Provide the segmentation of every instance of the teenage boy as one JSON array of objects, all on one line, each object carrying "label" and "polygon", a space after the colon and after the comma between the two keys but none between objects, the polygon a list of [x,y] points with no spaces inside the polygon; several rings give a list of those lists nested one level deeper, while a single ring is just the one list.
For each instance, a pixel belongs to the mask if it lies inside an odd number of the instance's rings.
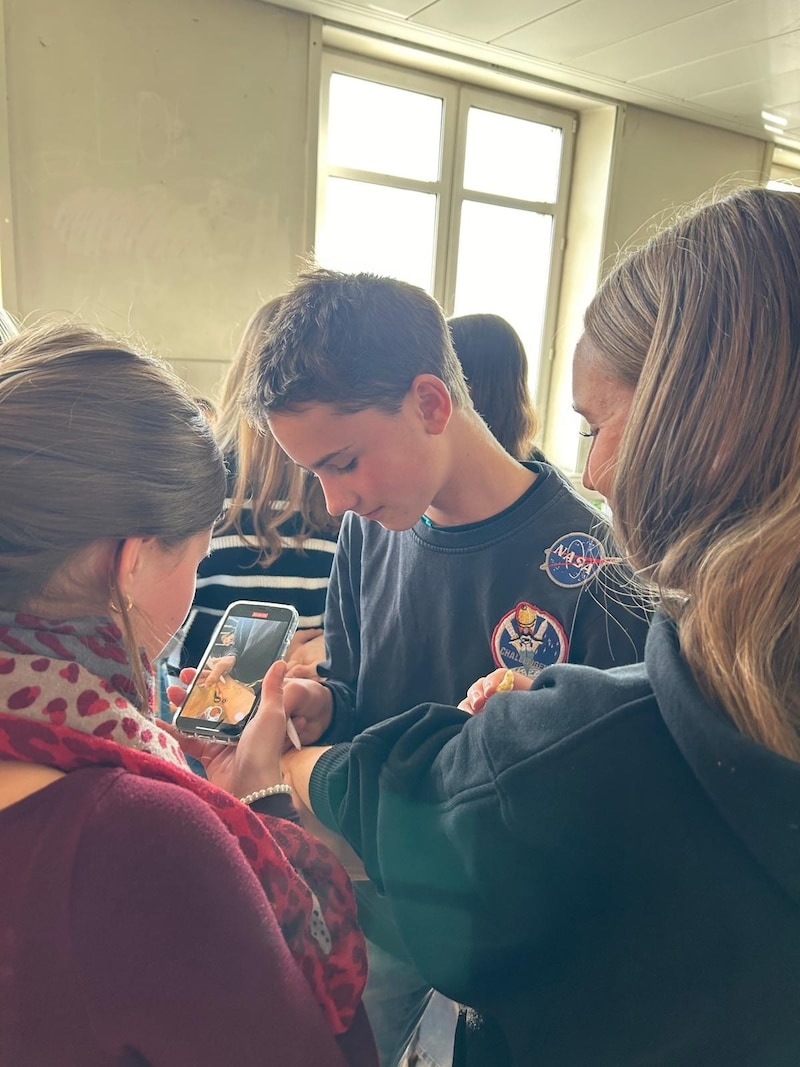
[{"label": "teenage boy", "polygon": [[[642,658],[647,620],[617,581],[603,538],[607,531],[597,515],[547,463],[520,463],[503,450],[474,408],[439,305],[421,289],[394,279],[317,270],[302,273],[271,322],[252,370],[245,404],[252,420],[270,432],[290,458],[319,477],[331,515],[344,515],[327,597],[325,631],[328,659],[321,669],[323,681],[296,679],[285,683],[285,704],[305,744],[344,742],[371,725],[425,701],[457,704],[475,679],[503,665],[532,677],[548,665],[568,660],[603,667],[634,662]],[[373,886],[357,884],[361,921],[368,936],[390,954],[370,947],[371,975],[365,1000],[385,1066],[395,1063],[424,1006],[427,985],[408,963]]]}]

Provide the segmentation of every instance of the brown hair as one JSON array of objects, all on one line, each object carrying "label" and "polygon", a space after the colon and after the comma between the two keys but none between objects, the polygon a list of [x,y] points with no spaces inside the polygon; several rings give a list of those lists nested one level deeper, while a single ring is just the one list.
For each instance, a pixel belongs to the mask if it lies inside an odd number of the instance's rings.
[{"label": "brown hair", "polygon": [[725,709],[743,733],[787,757],[800,760],[800,556],[795,545],[800,514],[800,193],[746,189],[690,214],[623,262],[598,292],[585,322],[605,366],[624,382],[639,377],[633,404],[620,449],[615,482],[615,526],[634,566],[658,591],[665,611],[677,621],[682,654],[708,699]]},{"label": "brown hair", "polygon": [[498,315],[481,313],[450,318],[448,322],[455,351],[463,368],[474,406],[502,446],[519,461],[531,458],[538,429],[538,419],[529,390],[527,356],[519,335],[507,321]]},{"label": "brown hair", "polygon": [[[225,474],[221,455],[208,425],[178,378],[159,361],[91,328],[72,325],[50,325],[25,329],[0,348],[0,567],[0,605],[7,610],[21,610],[34,601],[45,601],[57,585],[68,579],[70,566],[79,559],[81,551],[104,539],[150,536],[173,547],[212,525],[224,502]],[[146,700],[146,689],[127,608],[112,573],[106,590],[83,589],[88,600],[111,599],[119,608],[139,696]]]},{"label": "brown hair", "polygon": [[456,407],[473,407],[441,308],[424,290],[396,279],[367,274],[346,274],[319,268],[301,273],[294,287],[283,297],[264,334],[244,401],[250,418],[260,427],[271,413],[294,411],[308,403],[328,403],[343,413],[353,413],[372,406],[396,414],[416,377],[427,372],[445,381]]},{"label": "brown hair", "polygon": [[276,443],[268,427],[254,428],[245,417],[241,405],[243,387],[263,344],[267,328],[281,306],[280,296],[264,304],[250,319],[224,383],[216,424],[217,437],[224,452],[234,466],[230,500],[224,521],[218,532],[233,529],[247,543],[242,526],[243,511],[249,501],[253,532],[260,551],[259,562],[265,565],[273,563],[281,555],[282,543],[278,528],[292,516],[299,516],[299,527],[294,535],[300,544],[318,531],[337,532],[341,521],[328,515],[320,482],[292,461]]}]

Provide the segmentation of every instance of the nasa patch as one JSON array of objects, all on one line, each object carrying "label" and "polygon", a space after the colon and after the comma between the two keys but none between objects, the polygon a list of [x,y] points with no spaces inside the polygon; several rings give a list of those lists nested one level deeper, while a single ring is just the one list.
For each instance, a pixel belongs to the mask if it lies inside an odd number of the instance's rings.
[{"label": "nasa patch", "polygon": [[610,558],[604,555],[604,546],[600,540],[586,532],[574,532],[563,535],[545,551],[545,561],[540,567],[556,585],[565,588],[572,588],[584,585],[594,578],[605,563],[612,562]]},{"label": "nasa patch", "polygon": [[495,661],[498,665],[514,670],[529,677],[534,677],[547,666],[566,661],[568,654],[568,640],[565,632],[559,621],[552,615],[527,602],[521,602],[500,620],[491,637]]}]

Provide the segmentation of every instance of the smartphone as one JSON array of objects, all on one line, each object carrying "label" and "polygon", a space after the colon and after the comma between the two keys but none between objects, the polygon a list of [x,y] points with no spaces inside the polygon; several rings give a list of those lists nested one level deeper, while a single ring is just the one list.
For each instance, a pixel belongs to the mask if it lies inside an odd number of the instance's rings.
[{"label": "smartphone", "polygon": [[175,716],[174,724],[181,732],[226,743],[235,743],[258,706],[262,679],[272,663],[283,657],[297,626],[299,613],[291,606],[260,602],[236,601],[230,605],[217,626],[197,668],[197,673],[187,690],[183,703]]}]

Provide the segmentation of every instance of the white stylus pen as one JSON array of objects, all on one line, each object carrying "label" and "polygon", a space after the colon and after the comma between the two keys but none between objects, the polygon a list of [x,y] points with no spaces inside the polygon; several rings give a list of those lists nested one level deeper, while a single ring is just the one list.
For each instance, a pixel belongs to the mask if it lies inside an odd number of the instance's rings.
[{"label": "white stylus pen", "polygon": [[300,739],[293,721],[290,717],[287,717],[286,722],[286,732],[289,739],[294,747],[299,750],[302,747]]}]

